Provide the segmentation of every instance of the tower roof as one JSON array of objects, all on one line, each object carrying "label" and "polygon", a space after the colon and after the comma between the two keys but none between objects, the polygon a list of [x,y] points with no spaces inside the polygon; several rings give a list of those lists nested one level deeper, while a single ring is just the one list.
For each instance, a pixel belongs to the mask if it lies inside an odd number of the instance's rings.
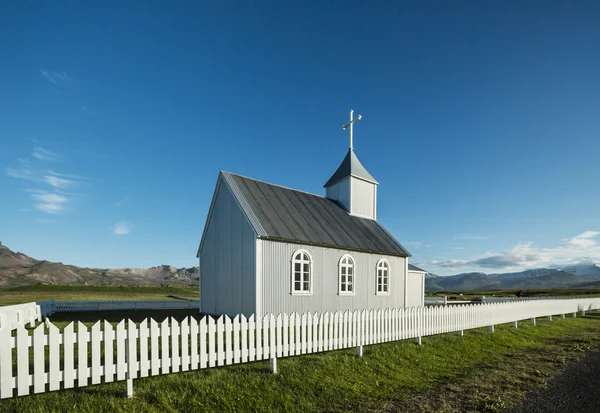
[{"label": "tower roof", "polygon": [[371,182],[375,184],[379,184],[364,167],[359,160],[352,149],[350,149],[341,164],[324,186],[326,188],[351,176]]}]

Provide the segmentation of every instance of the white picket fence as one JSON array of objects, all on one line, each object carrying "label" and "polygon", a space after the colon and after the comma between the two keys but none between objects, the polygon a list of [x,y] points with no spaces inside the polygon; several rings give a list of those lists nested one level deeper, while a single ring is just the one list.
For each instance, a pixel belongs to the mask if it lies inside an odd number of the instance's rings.
[{"label": "white picket fence", "polygon": [[362,346],[416,337],[419,343],[422,336],[459,331],[505,323],[526,319],[591,310],[600,308],[600,298],[454,306],[343,312],[316,314],[267,315],[261,319],[239,315],[232,319],[226,316],[216,319],[206,316],[197,321],[190,316],[180,323],[168,319],[159,324],[152,319],[143,321],[138,326],[131,321],[121,321],[115,328],[108,322],[98,322],[89,329],[81,322],[69,324],[62,333],[51,323],[41,324],[31,333],[19,325],[14,338],[9,328],[0,328],[0,398],[19,396],[123,380],[128,380],[128,394],[133,379],[212,367],[270,359],[272,369],[276,369],[277,358],[356,347],[358,356],[362,354]]},{"label": "white picket fence", "polygon": [[199,309],[199,300],[170,299],[172,300],[101,300],[79,301],[58,301],[50,300],[39,303],[41,307],[43,318],[58,312],[78,312],[101,311],[117,311],[146,310]]},{"label": "white picket fence", "polygon": [[427,305],[447,305],[448,299],[447,301],[447,296],[442,296],[438,297],[424,297],[424,304]]},{"label": "white picket fence", "polygon": [[42,315],[40,306],[33,302],[29,303],[0,307],[0,328],[8,327],[11,331],[20,326],[24,326],[29,323],[33,327],[37,321],[41,321]]},{"label": "white picket fence", "polygon": [[530,301],[535,300],[549,300],[570,299],[566,297],[496,297],[492,297],[482,296],[481,303],[489,303],[512,302]]}]

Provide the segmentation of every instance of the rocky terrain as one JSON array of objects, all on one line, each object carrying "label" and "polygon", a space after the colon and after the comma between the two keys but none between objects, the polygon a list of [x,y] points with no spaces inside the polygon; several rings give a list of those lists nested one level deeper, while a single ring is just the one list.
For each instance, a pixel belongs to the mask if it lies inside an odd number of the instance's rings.
[{"label": "rocky terrain", "polygon": [[568,288],[600,286],[600,267],[592,264],[569,266],[558,268],[542,268],[513,273],[486,274],[478,272],[457,274],[452,276],[439,276],[432,274],[426,274],[426,291],[430,292],[443,291],[461,291],[480,290],[513,289]]},{"label": "rocky terrain", "polygon": [[0,244],[0,286],[15,286],[35,284],[62,284],[142,286],[192,286],[198,284],[199,274],[199,267],[177,269],[168,265],[163,265],[150,268],[101,269],[97,268],[85,268],[42,260],[38,260],[19,252],[14,252],[5,246]]}]

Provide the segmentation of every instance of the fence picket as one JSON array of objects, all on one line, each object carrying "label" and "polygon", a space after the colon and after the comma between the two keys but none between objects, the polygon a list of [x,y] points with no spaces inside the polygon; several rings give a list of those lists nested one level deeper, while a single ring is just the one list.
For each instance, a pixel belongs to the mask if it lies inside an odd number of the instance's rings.
[{"label": "fence picket", "polygon": [[277,357],[282,357],[283,353],[283,330],[282,315],[280,314],[279,313],[276,319],[276,331],[277,353]]},{"label": "fence picket", "polygon": [[45,344],[44,325],[40,323],[33,333],[34,368],[33,376],[34,382],[34,393],[43,393],[45,390]]},{"label": "fence picket", "polygon": [[241,354],[240,343],[241,328],[240,325],[240,315],[238,314],[233,320],[233,327],[232,325],[233,333],[233,363],[240,363]]},{"label": "fence picket", "polygon": [[193,317],[189,317],[190,325],[189,324],[190,332],[190,370],[197,370],[199,367],[199,351],[198,342],[199,328],[198,321]]},{"label": "fence picket", "polygon": [[248,361],[256,361],[256,328],[255,317],[253,313],[248,320]]},{"label": "fence picket", "polygon": [[248,338],[248,322],[245,316],[242,313],[240,316],[241,344],[241,358],[240,362],[243,363],[248,362],[248,353],[249,349]]},{"label": "fence picket", "polygon": [[209,358],[207,350],[207,346],[209,342],[207,335],[209,334],[208,323],[211,317],[206,314],[199,322],[199,356],[200,360],[199,367],[201,369],[208,367]]},{"label": "fence picket", "polygon": [[225,327],[224,324],[224,318],[225,316],[221,315],[216,321],[217,341],[216,339],[217,347],[217,366],[223,366],[225,361],[224,334]]},{"label": "fence picket", "polygon": [[117,380],[126,380],[126,367],[125,352],[126,350],[125,345],[126,337],[125,320],[118,323],[116,330],[116,343],[117,355],[116,366]]},{"label": "fence picket", "polygon": [[138,370],[137,365],[137,331],[136,324],[132,321],[128,319],[127,328],[127,349],[126,347],[127,354],[127,371],[129,379],[133,379],[137,378],[137,374]]},{"label": "fence picket", "polygon": [[91,331],[91,384],[97,384],[101,383],[102,372],[101,361],[101,346],[102,340],[101,323],[102,322],[98,321],[92,326]]},{"label": "fence picket", "polygon": [[12,357],[12,349],[10,343],[12,340],[10,326],[4,325],[0,330],[0,343],[5,343],[0,346],[0,399],[8,398],[13,396],[12,377],[12,364],[13,366]]},{"label": "fence picket", "polygon": [[149,336],[148,323],[147,319],[145,319],[140,323],[139,330],[140,361],[139,359],[140,372],[139,377],[147,377],[149,374],[150,364],[148,350],[148,340]]},{"label": "fence picket", "polygon": [[307,317],[306,313],[303,313],[301,317],[301,344],[300,342],[301,348],[301,354],[306,354],[307,350]]},{"label": "fence picket", "polygon": [[77,383],[77,387],[84,387],[88,385],[88,371],[87,367],[88,355],[88,331],[86,326],[82,323],[78,321],[77,335],[78,353]]},{"label": "fence picket", "polygon": [[178,323],[175,318],[171,317],[171,348],[172,352],[171,359],[171,372],[174,373],[179,372],[180,368],[180,360],[179,351],[180,347],[179,343],[180,333],[180,328]]},{"label": "fence picket", "polygon": [[270,315],[266,314],[263,318],[262,327],[263,325],[262,334],[263,332],[262,343],[263,355],[263,359],[269,359],[270,349],[269,334],[271,326],[270,319]]},{"label": "fence picket", "polygon": [[289,317],[284,312],[282,319],[283,336],[283,340],[282,357],[286,357],[290,355],[289,348],[289,330],[288,332],[289,324]]},{"label": "fence picket", "polygon": [[104,371],[104,382],[107,383],[114,381],[115,367],[113,361],[113,357],[114,341],[115,337],[113,327],[108,321],[104,321]]},{"label": "fence picket", "polygon": [[27,330],[21,324],[16,328],[17,338],[17,394],[20,396],[29,394],[29,352],[28,345],[29,339]]},{"label": "fence picket", "polygon": [[225,336],[224,340],[225,346],[225,364],[229,366],[232,362],[233,356],[233,349],[232,326],[232,321],[229,316],[225,315],[224,318],[224,326]]},{"label": "fence picket", "polygon": [[150,361],[151,375],[154,376],[160,374],[160,369],[159,346],[159,342],[160,332],[158,323],[154,319],[150,318],[150,353],[151,363]]},{"label": "fence picket", "polygon": [[312,343],[313,343],[312,351],[316,353],[317,352],[319,351],[319,335],[318,337],[319,329],[319,319],[318,314],[319,313],[315,312],[312,317],[313,323],[313,339]]},{"label": "fence picket", "polygon": [[184,372],[190,370],[190,364],[189,341],[189,318],[191,317],[186,317],[181,323],[180,329],[181,331],[181,371]]},{"label": "fence picket", "polygon": [[74,366],[74,323],[72,322],[63,330],[63,343],[64,341],[63,349],[64,353],[63,357],[64,361],[64,388],[67,389],[74,387],[74,375],[75,371]]},{"label": "fence picket", "polygon": [[262,345],[262,318],[260,317],[255,317],[255,336],[254,334],[255,342],[255,360],[262,360],[263,358]]},{"label": "fence picket", "polygon": [[162,321],[160,326],[161,328],[160,332],[161,344],[161,374],[169,374],[170,361],[169,358],[169,322],[168,318]]},{"label": "fence picket", "polygon": [[298,313],[294,313],[295,325],[295,355],[298,355],[302,354],[301,348],[302,349],[300,330],[301,332],[301,318],[299,314]]},{"label": "fence picket", "polygon": [[312,325],[313,327],[312,318],[312,314],[309,312],[306,316],[306,325],[305,327],[306,335],[304,340],[306,348],[305,351],[307,353],[312,353]]},{"label": "fence picket", "polygon": [[59,330],[54,324],[48,324],[49,356],[49,371],[48,375],[49,379],[49,391],[60,390],[60,341],[61,343]]}]

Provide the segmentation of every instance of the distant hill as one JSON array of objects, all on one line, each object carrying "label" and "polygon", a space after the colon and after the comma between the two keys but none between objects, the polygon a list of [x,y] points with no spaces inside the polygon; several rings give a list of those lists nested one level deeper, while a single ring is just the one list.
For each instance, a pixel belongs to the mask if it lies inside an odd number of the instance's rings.
[{"label": "distant hill", "polygon": [[578,265],[563,267],[559,269],[541,268],[512,273],[487,274],[483,273],[464,273],[451,276],[440,276],[428,274],[425,281],[426,292],[453,291],[491,290],[504,289],[528,289],[551,288],[591,287],[600,285],[600,267],[596,265]]},{"label": "distant hill", "polygon": [[0,286],[14,286],[44,283],[49,284],[115,285],[132,286],[153,286],[162,285],[191,286],[198,284],[199,274],[199,268],[195,267],[178,269],[168,265],[163,265],[146,269],[142,268],[108,269],[85,268],[42,260],[37,260],[19,252],[14,252],[5,246],[0,244]]}]

